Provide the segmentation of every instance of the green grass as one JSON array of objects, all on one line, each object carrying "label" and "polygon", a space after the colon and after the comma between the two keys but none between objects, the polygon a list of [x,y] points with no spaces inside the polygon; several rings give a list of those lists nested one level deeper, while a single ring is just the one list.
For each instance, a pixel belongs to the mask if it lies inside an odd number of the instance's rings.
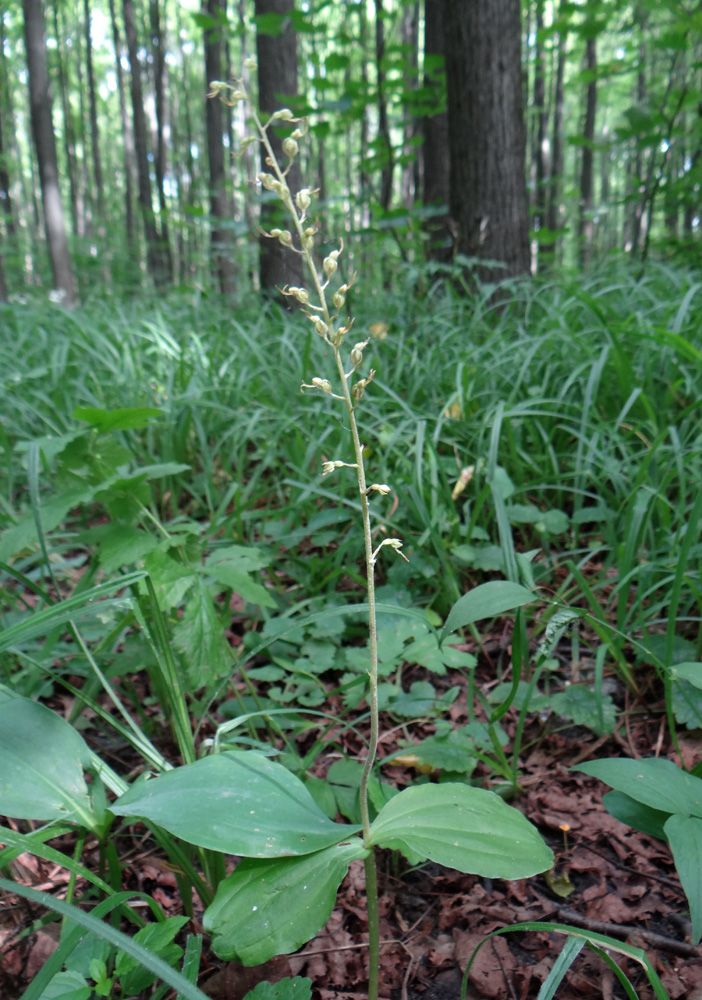
[{"label": "green grass", "polygon": [[[701,478],[702,290],[690,274],[659,266],[639,283],[626,270],[589,279],[516,286],[508,300],[458,299],[436,285],[422,300],[408,295],[357,301],[358,340],[370,324],[387,323],[387,337],[372,341],[365,356],[378,375],[358,414],[374,482],[389,482],[397,496],[375,501],[380,516],[404,541],[413,563],[392,570],[391,579],[440,612],[486,573],[516,574],[513,552],[540,549],[534,572],[544,594],[594,611],[628,636],[666,630],[678,555]],[[5,404],[1,427],[2,519],[6,527],[29,505],[26,443],[63,434],[82,426],[72,415],[77,406],[157,406],[162,414],[145,429],[115,433],[137,463],[184,462],[191,470],[162,480],[154,487],[158,516],[166,523],[184,514],[220,535],[277,549],[276,569],[288,583],[279,596],[282,605],[328,593],[360,577],[354,563],[361,551],[350,521],[355,512],[352,478],[342,469],[343,497],[318,475],[323,457],[349,459],[344,430],[329,398],[299,393],[300,382],[325,371],[322,347],[303,317],[281,314],[275,306],[239,317],[216,302],[179,296],[156,302],[92,303],[72,314],[38,303],[3,306],[0,357]],[[696,635],[700,614],[700,543],[696,536],[675,598],[680,634]],[[75,518],[50,533],[50,550],[69,552]],[[42,503],[58,488],[48,457],[38,475]],[[333,523],[304,542],[306,526],[331,506]],[[456,502],[450,496],[462,468],[474,466],[472,480]],[[278,550],[281,535],[295,534],[303,546]]]}]

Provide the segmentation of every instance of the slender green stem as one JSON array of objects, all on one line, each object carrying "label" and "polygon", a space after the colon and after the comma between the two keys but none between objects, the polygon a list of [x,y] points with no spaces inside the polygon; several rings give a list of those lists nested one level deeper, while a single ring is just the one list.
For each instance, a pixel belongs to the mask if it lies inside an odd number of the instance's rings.
[{"label": "slender green stem", "polygon": [[376,862],[374,849],[371,849],[370,853],[364,861],[368,921],[369,943],[369,971],[368,1000],[377,1000],[379,987],[379,911]]},{"label": "slender green stem", "polygon": [[[349,381],[359,362],[355,361],[350,371],[345,371],[341,353],[343,335],[351,326],[335,330],[334,323],[339,314],[330,315],[325,292],[330,279],[326,260],[322,277],[318,271],[310,249],[311,241],[304,228],[305,212],[302,200],[298,198],[299,212],[285,179],[286,172],[281,170],[268,138],[267,131],[252,108],[254,120],[267,156],[266,161],[279,183],[280,196],[292,219],[300,244],[300,249],[290,246],[291,252],[300,253],[306,262],[318,300],[318,305],[311,306],[325,324],[322,332],[325,342],[332,347],[342,392],[342,398],[347,411],[352,440],[362,516],[366,569],[369,639],[369,685],[370,735],[360,783],[360,808],[364,842],[368,847],[371,833],[369,810],[368,785],[376,757],[379,737],[377,628],[374,577],[375,556],[373,548],[369,491],[366,481],[362,444],[355,415],[356,396],[352,396]],[[369,932],[369,1000],[377,1000],[379,987],[379,913],[377,875],[375,856],[373,848],[365,860],[366,892]]]}]

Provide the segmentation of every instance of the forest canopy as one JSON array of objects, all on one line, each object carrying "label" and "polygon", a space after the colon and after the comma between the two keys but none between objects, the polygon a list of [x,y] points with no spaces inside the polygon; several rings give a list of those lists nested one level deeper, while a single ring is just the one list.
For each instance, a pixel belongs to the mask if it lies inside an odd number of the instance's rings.
[{"label": "forest canopy", "polygon": [[[318,191],[317,208],[324,232],[343,234],[353,262],[386,283],[397,267],[457,263],[465,267],[476,257],[498,262],[481,273],[490,278],[576,265],[620,251],[643,263],[653,249],[666,256],[695,252],[699,229],[702,134],[700,60],[702,10],[677,0],[585,0],[578,2],[497,0],[489,5],[442,0],[229,0],[175,3],[164,0],[5,1],[0,8],[0,186],[2,250],[0,293],[4,299],[33,286],[85,293],[99,286],[217,286],[227,294],[279,282],[268,248],[259,252],[255,236],[268,198],[251,184],[260,166],[254,148],[242,148],[246,110],[207,99],[211,81],[239,78],[268,112],[283,104],[307,119],[308,131],[296,168]],[[513,105],[503,126],[491,116],[505,94]],[[258,70],[245,67],[259,53]]]}]

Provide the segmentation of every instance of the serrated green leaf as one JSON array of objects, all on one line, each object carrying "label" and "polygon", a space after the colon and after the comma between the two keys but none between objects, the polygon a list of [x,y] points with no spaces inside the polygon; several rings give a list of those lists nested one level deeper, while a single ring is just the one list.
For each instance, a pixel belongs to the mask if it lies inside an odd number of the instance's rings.
[{"label": "serrated green leaf", "polygon": [[[133,937],[134,941],[141,945],[174,968],[183,953],[183,949],[173,941],[175,936],[190,919],[186,916],[173,916],[163,921],[149,924],[139,929]],[[126,995],[137,994],[146,989],[155,982],[158,977],[154,973],[147,969],[133,957],[120,952],[115,963],[115,975],[119,977],[121,988]]]},{"label": "serrated green leaf", "polygon": [[189,598],[182,618],[173,630],[173,640],[176,647],[182,652],[186,665],[186,670],[189,683],[195,688],[211,684],[219,677],[224,675],[231,665],[231,654],[225,637],[223,628],[216,611],[213,599],[203,579],[198,577],[195,588]]},{"label": "serrated green leaf", "polygon": [[517,810],[509,806],[496,794],[466,785],[446,783],[410,787],[399,793],[381,811],[372,825],[369,844],[403,850],[408,849],[447,867],[482,876],[509,879],[524,878],[551,868],[553,864],[553,855],[534,826]]},{"label": "serrated green leaf", "polygon": [[116,815],[144,817],[157,823],[173,834],[198,846],[231,854],[260,858],[305,855],[339,842],[357,831],[358,827],[333,823],[322,813],[301,781],[281,765],[253,751],[228,751],[173,770],[147,781],[137,783],[110,808]]},{"label": "serrated green leaf", "polygon": [[232,875],[220,883],[214,902],[205,911],[203,925],[212,936],[212,949],[219,958],[229,961],[237,960],[246,965],[260,964],[277,955],[292,953],[316,934],[327,921],[335,904],[338,887],[345,875],[350,861],[363,859],[368,854],[359,838],[354,838],[300,858],[282,858],[278,860],[243,860]]},{"label": "serrated green leaf", "polygon": [[311,979],[297,976],[292,978],[286,977],[274,983],[263,981],[259,983],[245,995],[244,1000],[310,1000],[311,994]]},{"label": "serrated green leaf", "polygon": [[207,574],[214,578],[217,582],[230,589],[248,602],[262,607],[277,608],[277,603],[271,593],[261,584],[252,579],[249,570],[255,568],[255,561],[240,557],[237,553],[227,555],[227,550],[219,550],[208,557],[205,565]]},{"label": "serrated green leaf", "polygon": [[109,574],[126,565],[130,565],[140,560],[158,546],[159,542],[157,538],[138,528],[127,525],[109,524],[108,531],[103,534],[100,543],[100,563],[105,573]]},{"label": "serrated green leaf", "polygon": [[698,662],[684,662],[678,664],[670,669],[671,675],[674,679],[682,680],[701,690],[702,688],[702,663]]},{"label": "serrated green leaf", "polygon": [[617,717],[617,711],[610,695],[599,696],[596,692],[581,685],[572,684],[551,697],[550,702],[553,710],[580,725],[585,725],[598,735],[613,732]]}]

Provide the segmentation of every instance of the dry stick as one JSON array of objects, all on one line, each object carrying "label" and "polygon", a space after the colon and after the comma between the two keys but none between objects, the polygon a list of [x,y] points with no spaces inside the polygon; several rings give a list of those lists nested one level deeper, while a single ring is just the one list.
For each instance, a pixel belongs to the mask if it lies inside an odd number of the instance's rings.
[{"label": "dry stick", "polygon": [[681,942],[663,935],[634,926],[594,920],[584,917],[576,912],[567,908],[558,909],[559,918],[590,931],[617,937],[627,937],[632,936],[642,938],[655,947],[683,957],[696,958],[702,957],[699,948],[685,942]]}]

